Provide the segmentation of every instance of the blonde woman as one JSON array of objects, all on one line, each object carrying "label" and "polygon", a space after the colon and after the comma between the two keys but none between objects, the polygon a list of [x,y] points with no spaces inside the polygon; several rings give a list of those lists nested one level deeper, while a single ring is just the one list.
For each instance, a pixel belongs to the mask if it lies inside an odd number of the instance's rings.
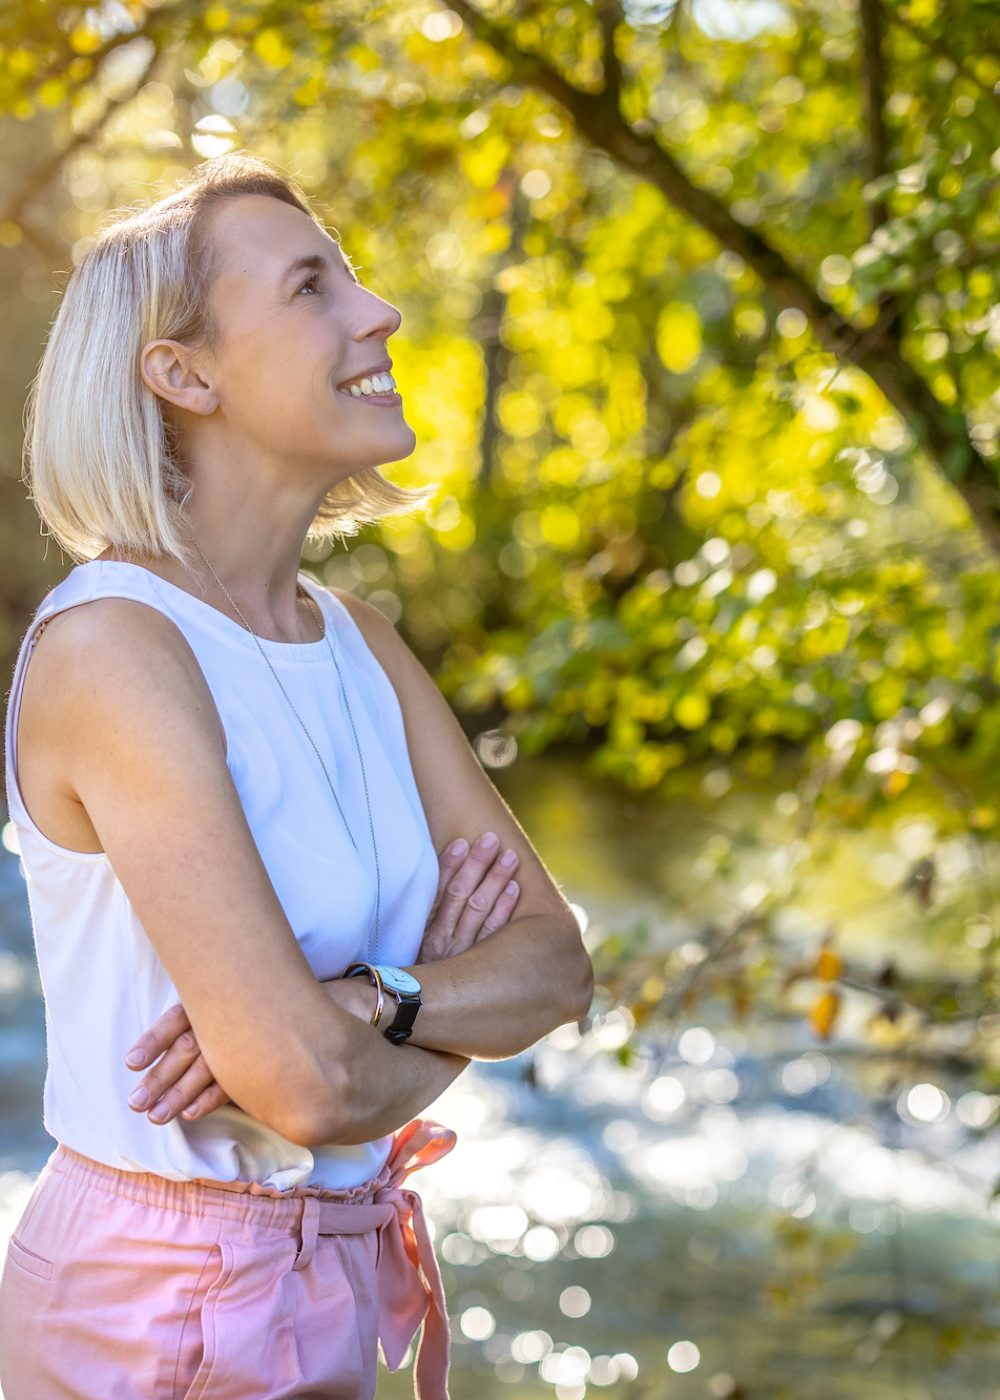
[{"label": "blonde woman", "polygon": [[[41,602],[21,644],[8,699],[6,769],[9,812],[19,839],[47,1015],[44,1125],[56,1142],[9,1242],[0,1289],[0,1377],[6,1400],[264,1400],[375,1396],[378,1340],[392,1370],[415,1343],[415,1392],[424,1400],[447,1397],[449,1331],[441,1282],[417,1193],[402,1180],[455,1145],[455,1133],[420,1114],[472,1060],[510,1057],[589,1008],[593,974],[573,913],[479,763],[440,692],[389,621],[374,607],[299,570],[304,545],[420,505],[429,493],[396,488],[377,469],[414,450],[386,347],[401,314],[363,285],[299,187],[268,162],[240,153],[202,164],[172,195],[105,226],[70,277],[29,400],[27,455],[33,500],[44,526],[77,563]],[[477,831],[495,837],[451,857],[452,840]]]}]

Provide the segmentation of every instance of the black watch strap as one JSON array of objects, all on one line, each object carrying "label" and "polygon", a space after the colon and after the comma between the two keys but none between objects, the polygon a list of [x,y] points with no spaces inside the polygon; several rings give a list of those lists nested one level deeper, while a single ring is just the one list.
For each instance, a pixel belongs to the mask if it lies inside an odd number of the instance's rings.
[{"label": "black watch strap", "polygon": [[[396,1015],[391,1025],[383,1033],[393,1044],[399,1044],[403,1042],[410,1036],[421,1002],[420,996],[413,994],[399,997]],[[388,994],[397,1000],[397,994],[389,989]]]}]

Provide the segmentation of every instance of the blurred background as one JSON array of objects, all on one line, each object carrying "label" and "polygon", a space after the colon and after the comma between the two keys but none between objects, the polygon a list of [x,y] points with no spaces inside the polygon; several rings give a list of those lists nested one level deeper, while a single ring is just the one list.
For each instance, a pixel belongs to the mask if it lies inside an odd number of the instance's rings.
[{"label": "blurred background", "polygon": [[[369,286],[404,313],[391,353],[417,451],[386,474],[404,485],[441,483],[431,507],[303,560],[319,579],[357,591],[393,619],[449,698],[480,758],[576,910],[598,974],[592,1014],[510,1061],[474,1065],[428,1111],[459,1131],[458,1147],[419,1181],[442,1263],[454,1338],[452,1395],[663,1400],[996,1400],[1000,1395],[1000,656],[1000,17],[992,0],[723,0],[357,4],[345,0],[21,5],[0,33],[0,287],[8,333],[0,371],[0,642],[7,681],[30,612],[72,564],[43,536],[20,476],[24,399],[67,276],[108,216],[152,202],[204,158],[239,148],[268,157],[301,181]],[[53,1144],[40,1125],[45,1026],[15,837],[7,824],[0,854],[0,1222],[8,1232]],[[388,1400],[412,1395],[412,1358],[378,1390]]]}]

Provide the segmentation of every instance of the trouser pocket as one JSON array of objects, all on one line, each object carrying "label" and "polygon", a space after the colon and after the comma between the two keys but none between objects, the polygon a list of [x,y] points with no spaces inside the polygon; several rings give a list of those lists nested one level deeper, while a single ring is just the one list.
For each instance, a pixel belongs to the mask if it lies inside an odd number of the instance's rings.
[{"label": "trouser pocket", "polygon": [[235,1260],[232,1248],[226,1241],[218,1241],[212,1247],[193,1294],[189,1311],[181,1330],[176,1372],[177,1380],[173,1400],[195,1400],[204,1395],[214,1372],[218,1353],[217,1308],[220,1296],[232,1273]]}]

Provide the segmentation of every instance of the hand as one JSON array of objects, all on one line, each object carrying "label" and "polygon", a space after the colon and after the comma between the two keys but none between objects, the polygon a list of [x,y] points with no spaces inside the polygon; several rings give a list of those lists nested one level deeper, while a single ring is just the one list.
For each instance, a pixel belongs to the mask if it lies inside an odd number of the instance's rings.
[{"label": "hand", "polygon": [[423,940],[415,964],[438,961],[461,953],[508,922],[519,897],[519,887],[512,877],[519,863],[517,855],[508,867],[499,863],[504,850],[494,835],[494,845],[484,847],[482,835],[471,848],[462,840],[463,849],[455,854],[449,846],[440,858],[440,874],[437,894],[426,925]]},{"label": "hand", "polygon": [[[133,1048],[143,1052],[142,1062],[129,1068],[144,1069],[157,1061],[136,1087],[147,1090],[149,1096],[146,1106],[129,1103],[138,1112],[146,1112],[153,1123],[168,1122],[182,1111],[185,1118],[198,1118],[228,1102],[232,1101],[215,1079],[201,1052],[195,1035],[182,1004],[178,1003],[164,1012],[138,1040]],[[153,1115],[161,1108],[165,1115],[160,1119]]]}]

